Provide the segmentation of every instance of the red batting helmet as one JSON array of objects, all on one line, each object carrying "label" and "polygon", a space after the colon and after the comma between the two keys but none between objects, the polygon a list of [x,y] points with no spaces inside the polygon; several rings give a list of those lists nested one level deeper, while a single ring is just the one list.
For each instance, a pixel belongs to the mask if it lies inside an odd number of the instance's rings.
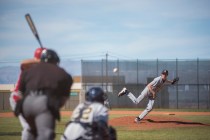
[{"label": "red batting helmet", "polygon": [[37,48],[34,53],[34,58],[39,59],[40,59],[42,51],[46,49],[47,48]]}]

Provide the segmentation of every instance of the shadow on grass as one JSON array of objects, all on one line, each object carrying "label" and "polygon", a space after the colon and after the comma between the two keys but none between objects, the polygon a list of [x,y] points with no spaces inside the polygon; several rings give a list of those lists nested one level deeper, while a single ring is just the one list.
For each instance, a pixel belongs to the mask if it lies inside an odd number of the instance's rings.
[{"label": "shadow on grass", "polygon": [[181,124],[194,125],[208,126],[210,126],[210,124],[206,124],[198,122],[191,122],[177,121],[157,121],[150,119],[145,119],[149,122],[154,123],[168,123]]},{"label": "shadow on grass", "polygon": [[21,132],[0,132],[0,136],[21,136]]}]

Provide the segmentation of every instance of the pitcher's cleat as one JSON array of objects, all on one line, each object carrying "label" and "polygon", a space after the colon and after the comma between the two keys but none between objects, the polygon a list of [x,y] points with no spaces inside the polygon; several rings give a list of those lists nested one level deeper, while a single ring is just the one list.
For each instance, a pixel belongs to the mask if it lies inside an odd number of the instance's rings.
[{"label": "pitcher's cleat", "polygon": [[127,89],[125,87],[118,93],[118,97],[122,96],[129,93]]},{"label": "pitcher's cleat", "polygon": [[138,117],[136,117],[134,121],[135,123],[139,124],[140,122],[140,118]]}]

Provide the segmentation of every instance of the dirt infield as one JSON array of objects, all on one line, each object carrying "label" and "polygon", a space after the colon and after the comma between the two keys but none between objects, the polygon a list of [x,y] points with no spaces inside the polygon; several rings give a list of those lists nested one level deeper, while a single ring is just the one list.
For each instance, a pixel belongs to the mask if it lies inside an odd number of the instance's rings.
[{"label": "dirt infield", "polygon": [[210,124],[205,124],[198,122],[193,122],[189,120],[183,119],[176,116],[180,116],[185,115],[183,116],[190,115],[200,115],[209,116],[210,114],[210,112],[168,112],[156,111],[150,112],[150,114],[143,119],[139,124],[134,123],[135,116],[138,116],[140,112],[138,111],[110,111],[110,114],[114,115],[115,114],[119,114],[123,115],[124,114],[129,114],[133,116],[126,116],[114,118],[109,121],[109,123],[110,125],[123,127],[127,129],[134,130],[146,130],[157,129],[166,128],[185,127],[210,126]]},{"label": "dirt infield", "polygon": [[147,117],[144,119],[138,124],[134,123],[134,117],[131,116],[128,116],[124,117],[114,118],[110,120],[109,124],[115,126],[119,126],[127,128],[125,129],[136,130],[148,130],[164,128],[168,128],[183,127],[187,127],[204,126],[210,126],[210,125],[206,124],[204,124],[197,122],[193,122],[188,120],[184,120],[173,116],[165,116],[157,117],[153,116]]},{"label": "dirt infield", "polygon": [[[205,124],[198,122],[192,122],[194,121],[184,119],[178,116],[196,115],[209,116],[210,116],[210,112],[174,112],[156,111],[150,112],[150,114],[143,119],[140,124],[138,124],[134,123],[135,116],[138,116],[140,112],[138,111],[128,111],[125,110],[121,111],[109,111],[109,114],[112,115],[120,115],[116,117],[109,120],[109,124],[113,126],[117,126],[128,129],[133,130],[147,130],[165,128],[185,127],[191,127],[206,126],[210,127],[210,124]],[[0,117],[14,117],[14,115],[12,112],[9,112],[5,113],[0,113]],[[72,112],[70,111],[62,111],[61,114],[63,116],[70,116]],[[123,115],[127,115],[128,116],[123,116]]]}]

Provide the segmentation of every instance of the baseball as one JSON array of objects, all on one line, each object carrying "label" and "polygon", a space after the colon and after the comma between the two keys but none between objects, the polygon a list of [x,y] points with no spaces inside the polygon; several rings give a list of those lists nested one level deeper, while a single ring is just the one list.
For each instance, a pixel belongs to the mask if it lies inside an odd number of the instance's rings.
[{"label": "baseball", "polygon": [[119,70],[116,68],[114,68],[113,71],[115,73]]}]

